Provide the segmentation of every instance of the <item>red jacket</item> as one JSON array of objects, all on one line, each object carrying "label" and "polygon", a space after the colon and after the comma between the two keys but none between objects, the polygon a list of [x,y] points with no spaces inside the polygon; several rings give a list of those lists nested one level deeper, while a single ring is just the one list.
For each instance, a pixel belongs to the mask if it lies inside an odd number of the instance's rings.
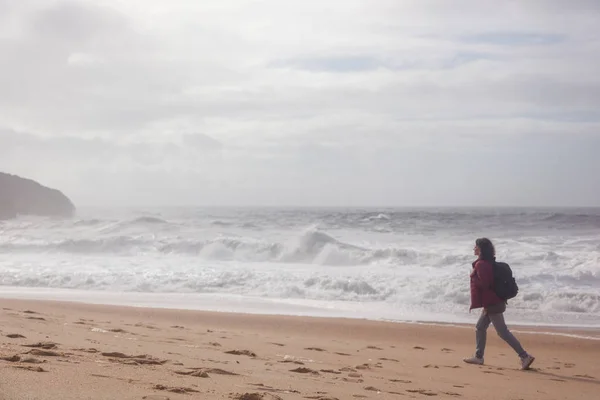
[{"label": "red jacket", "polygon": [[497,296],[493,289],[493,284],[494,280],[493,273],[493,266],[491,262],[479,259],[473,263],[473,269],[470,276],[471,302],[470,310],[478,308],[486,307],[505,302]]}]

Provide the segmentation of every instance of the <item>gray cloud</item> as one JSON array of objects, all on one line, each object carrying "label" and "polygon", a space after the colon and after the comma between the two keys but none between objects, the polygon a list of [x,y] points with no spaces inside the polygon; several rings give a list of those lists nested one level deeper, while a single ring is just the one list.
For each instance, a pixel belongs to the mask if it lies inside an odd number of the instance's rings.
[{"label": "gray cloud", "polygon": [[185,134],[183,137],[183,144],[195,148],[207,151],[218,150],[222,149],[224,144],[207,135],[199,133],[193,134]]},{"label": "gray cloud", "polygon": [[[600,197],[600,188],[584,176],[599,165],[586,151],[600,136],[600,47],[597,24],[600,11],[596,1],[539,1],[517,2],[465,1],[462,8],[444,1],[357,1],[327,3],[227,0],[209,7],[181,0],[164,3],[157,0],[0,1],[0,169],[20,173],[64,187],[81,203],[211,203],[302,204],[541,203],[595,203]],[[491,194],[470,193],[474,183],[491,176],[499,188]],[[485,164],[490,157],[511,162]],[[557,181],[573,190],[559,189]]]},{"label": "gray cloud", "polygon": [[30,27],[33,34],[51,41],[55,41],[62,45],[84,43],[96,40],[102,40],[102,36],[108,32],[115,34],[122,34],[128,32],[127,20],[125,16],[106,7],[74,1],[61,1],[38,11],[34,15]]}]

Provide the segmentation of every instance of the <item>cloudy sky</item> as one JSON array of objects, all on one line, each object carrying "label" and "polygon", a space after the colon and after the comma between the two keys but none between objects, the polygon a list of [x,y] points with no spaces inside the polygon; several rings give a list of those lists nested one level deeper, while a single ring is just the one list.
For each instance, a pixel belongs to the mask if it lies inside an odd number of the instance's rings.
[{"label": "cloudy sky", "polygon": [[600,0],[471,0],[208,0],[204,1],[178,0],[0,0],[0,170],[30,177],[62,190],[80,205],[600,205]]}]

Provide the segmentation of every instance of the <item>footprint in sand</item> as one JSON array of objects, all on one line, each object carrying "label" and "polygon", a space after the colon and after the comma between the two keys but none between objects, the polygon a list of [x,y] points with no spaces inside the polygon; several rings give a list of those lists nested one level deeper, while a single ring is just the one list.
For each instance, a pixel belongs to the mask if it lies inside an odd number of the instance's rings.
[{"label": "footprint in sand", "polygon": [[367,349],[378,350],[383,350],[383,349],[376,346],[367,346]]},{"label": "footprint in sand", "polygon": [[444,394],[448,396],[455,397],[462,397],[462,395],[458,393],[452,392],[441,392]]},{"label": "footprint in sand", "polygon": [[44,357],[59,357],[64,356],[66,355],[53,351],[49,350],[33,349],[28,352],[28,354]]},{"label": "footprint in sand", "polygon": [[396,395],[402,396],[405,396],[405,394],[400,392],[390,391],[386,393]]},{"label": "footprint in sand", "polygon": [[13,368],[19,369],[36,372],[49,372],[41,367],[25,366],[24,366],[16,366]]},{"label": "footprint in sand", "polygon": [[428,390],[422,389],[413,389],[415,390],[408,389],[407,392],[419,394],[427,396],[438,396],[438,394],[434,392]]},{"label": "footprint in sand", "polygon": [[342,356],[351,356],[351,354],[339,352],[338,352],[334,353],[334,354]]},{"label": "footprint in sand", "polygon": [[166,396],[156,395],[148,395],[150,396],[145,396],[141,399],[146,400],[170,400],[170,398]]},{"label": "footprint in sand", "polygon": [[308,374],[319,375],[319,372],[311,369],[310,368],[300,367],[289,371],[291,372],[304,374]]},{"label": "footprint in sand", "polygon": [[13,339],[26,338],[26,337],[20,334],[7,334],[6,337]]},{"label": "footprint in sand", "polygon": [[59,346],[56,343],[52,342],[37,342],[39,343],[21,345],[22,347],[35,348],[48,350],[55,349]]},{"label": "footprint in sand", "polygon": [[246,393],[242,394],[237,394],[233,396],[233,400],[282,400],[282,398],[274,394],[266,393],[263,394],[259,393]]},{"label": "footprint in sand", "polygon": [[192,371],[176,371],[175,373],[180,375],[199,376],[196,374],[203,374],[201,373],[210,374],[230,376],[239,376],[239,374],[229,371],[217,368],[210,368],[201,367],[197,368],[187,368]]},{"label": "footprint in sand", "polygon": [[363,389],[367,391],[381,392],[382,391],[372,386],[368,386]]},{"label": "footprint in sand", "polygon": [[400,361],[396,359],[386,358],[379,358],[380,361],[387,361],[394,362],[398,363]]},{"label": "footprint in sand", "polygon": [[261,400],[265,397],[262,394],[258,393],[246,393],[242,394],[238,394],[233,397],[236,400]]},{"label": "footprint in sand", "polygon": [[341,372],[330,369],[321,369],[320,372],[339,375],[341,374]]},{"label": "footprint in sand", "polygon": [[14,356],[0,357],[0,361],[1,360],[9,362],[19,362],[21,359],[21,357],[17,355],[12,355]]},{"label": "footprint in sand", "polygon": [[78,351],[92,354],[96,353],[100,353],[99,352],[97,349],[93,348],[89,348],[87,349],[83,348],[79,348],[77,349],[73,349],[73,351]]},{"label": "footprint in sand", "polygon": [[29,358],[22,359],[19,361],[23,363],[36,364],[41,364],[47,362],[44,360],[39,360],[35,358],[31,357]]},{"label": "footprint in sand", "polygon": [[455,351],[452,349],[446,348],[442,348],[441,351],[443,352],[450,353]]},{"label": "footprint in sand", "polygon": [[574,377],[582,378],[587,379],[591,379],[596,380],[596,378],[592,376],[586,374],[582,375],[581,375],[577,374],[579,375],[574,375]]},{"label": "footprint in sand", "polygon": [[225,352],[225,354],[237,355],[240,356],[242,355],[251,357],[255,357],[257,356],[254,352],[247,350],[233,350]]},{"label": "footprint in sand", "polygon": [[160,329],[154,326],[149,324],[137,323],[132,326],[137,327],[139,327],[154,330],[158,330]]},{"label": "footprint in sand", "polygon": [[426,350],[426,348],[419,346],[414,346],[413,349],[418,350]]},{"label": "footprint in sand", "polygon": [[163,385],[158,384],[153,386],[153,389],[157,390],[164,391],[181,394],[192,393],[199,393],[199,391],[191,388],[183,387],[171,387]]},{"label": "footprint in sand", "polygon": [[305,348],[305,350],[321,352],[325,352],[326,350],[316,347],[308,347],[310,348]]},{"label": "footprint in sand", "polygon": [[431,365],[429,364],[422,367],[425,368],[430,368],[439,369],[439,366],[435,365]]},{"label": "footprint in sand", "polygon": [[281,347],[285,347],[285,344],[272,342],[269,344],[273,344],[273,345]]},{"label": "footprint in sand", "polygon": [[32,320],[45,321],[46,321],[46,319],[42,317],[27,317],[26,319]]},{"label": "footprint in sand", "polygon": [[294,360],[284,360],[282,361],[277,361],[280,363],[290,363],[298,365],[305,365],[305,363],[300,361]]},{"label": "footprint in sand", "polygon": [[395,383],[411,384],[412,382],[413,381],[407,380],[395,379],[391,379],[388,381]]},{"label": "footprint in sand", "polygon": [[197,377],[204,378],[209,378],[209,376],[207,372],[203,371],[175,371],[175,374],[182,375]]},{"label": "footprint in sand", "polygon": [[156,358],[146,355],[139,355],[131,356],[118,352],[102,352],[101,355],[110,359],[108,360],[115,362],[119,362],[123,364],[132,365],[161,365],[165,364],[168,360],[160,360]]}]

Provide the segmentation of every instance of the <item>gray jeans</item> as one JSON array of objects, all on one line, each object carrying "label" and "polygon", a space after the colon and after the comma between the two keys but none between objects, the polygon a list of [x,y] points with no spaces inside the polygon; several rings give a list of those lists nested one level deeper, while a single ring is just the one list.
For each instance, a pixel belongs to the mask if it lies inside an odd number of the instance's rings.
[{"label": "gray jeans", "polygon": [[491,322],[493,325],[500,338],[509,344],[520,357],[525,357],[527,353],[516,338],[509,330],[505,322],[503,312],[495,313],[489,313],[484,309],[476,325],[476,357],[483,358],[485,350],[487,338],[487,330]]}]

